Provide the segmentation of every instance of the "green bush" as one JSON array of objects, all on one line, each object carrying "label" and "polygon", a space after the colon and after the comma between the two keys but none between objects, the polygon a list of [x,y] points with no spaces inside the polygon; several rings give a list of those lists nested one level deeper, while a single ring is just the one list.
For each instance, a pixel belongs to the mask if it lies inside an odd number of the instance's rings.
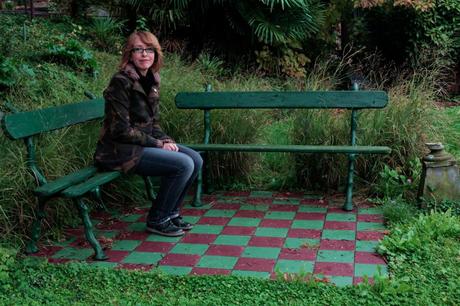
[{"label": "green bush", "polygon": [[122,38],[120,33],[123,26],[123,22],[114,19],[109,17],[105,17],[103,18],[93,18],[91,25],[88,29],[88,33],[92,40],[92,44],[98,49],[104,51],[121,51],[121,42]]}]

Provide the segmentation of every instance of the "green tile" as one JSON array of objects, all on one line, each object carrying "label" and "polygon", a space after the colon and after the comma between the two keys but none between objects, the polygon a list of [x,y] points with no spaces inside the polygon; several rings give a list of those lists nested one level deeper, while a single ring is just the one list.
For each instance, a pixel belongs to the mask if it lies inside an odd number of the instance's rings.
[{"label": "green tile", "polygon": [[233,270],[231,274],[234,275],[246,277],[254,277],[258,278],[267,279],[270,277],[270,273],[268,272],[253,271],[237,270]]},{"label": "green tile", "polygon": [[381,207],[374,207],[372,208],[361,208],[358,210],[358,214],[383,214],[383,211]]},{"label": "green tile", "polygon": [[345,276],[327,276],[331,283],[335,284],[337,287],[341,287],[348,286],[353,284],[353,277]]},{"label": "green tile", "polygon": [[242,206],[241,204],[240,210],[251,210],[264,211],[268,211],[269,207],[269,205],[265,204],[254,204],[256,205],[248,204],[243,204]]},{"label": "green tile", "polygon": [[183,216],[184,221],[188,222],[192,224],[196,224],[199,220],[202,217],[198,216]]},{"label": "green tile", "polygon": [[255,234],[255,236],[270,237],[278,237],[282,238],[286,237],[289,229],[287,228],[274,228],[264,227],[262,228],[257,228]]},{"label": "green tile", "polygon": [[129,231],[145,231],[146,229],[146,224],[143,222],[136,222],[131,224],[127,227]]},{"label": "green tile", "polygon": [[249,196],[250,197],[256,197],[271,198],[273,194],[272,192],[266,191],[252,191]]},{"label": "green tile", "polygon": [[235,217],[230,220],[228,224],[230,226],[244,226],[253,227],[258,226],[261,221],[261,219],[257,218],[249,218]]},{"label": "green tile", "polygon": [[193,229],[190,231],[191,233],[204,234],[221,234],[219,233],[223,230],[223,226],[217,225],[204,225],[200,224],[198,225],[194,225]]},{"label": "green tile", "polygon": [[283,273],[312,273],[313,271],[314,262],[310,261],[290,260],[285,260],[279,259],[275,267],[275,271]]},{"label": "green tile", "polygon": [[96,230],[94,231],[96,236],[99,237],[112,238],[116,237],[119,233],[119,231],[117,230]]},{"label": "green tile", "polygon": [[354,252],[352,251],[346,251],[326,250],[319,250],[317,256],[317,262],[332,262],[349,263],[353,263],[354,261]]},{"label": "green tile", "polygon": [[293,220],[295,216],[296,212],[284,211],[270,211],[265,214],[265,219],[269,219],[286,220]]},{"label": "green tile", "polygon": [[165,265],[166,266],[159,266],[158,268],[159,270],[168,274],[175,275],[186,275],[190,273],[192,269],[191,267],[170,266]]},{"label": "green tile", "polygon": [[279,254],[281,249],[280,248],[266,247],[246,247],[244,251],[241,256],[242,257],[254,258],[275,259],[277,258]]},{"label": "green tile", "polygon": [[223,203],[231,203],[236,204],[243,203],[245,199],[231,196],[225,197],[227,196],[221,196],[223,197],[219,197],[218,202]]},{"label": "green tile", "polygon": [[56,246],[60,246],[65,247],[67,246],[76,240],[76,237],[69,237],[64,240],[58,241],[53,244]]},{"label": "green tile", "polygon": [[132,214],[130,215],[125,215],[119,218],[121,221],[128,222],[135,222],[140,218],[143,216],[140,214]]},{"label": "green tile", "polygon": [[207,256],[203,256],[196,266],[198,267],[207,268],[232,269],[236,263],[238,259],[238,257],[225,256],[215,256],[205,255]]},{"label": "green tile", "polygon": [[356,243],[356,251],[367,252],[375,252],[377,245],[378,247],[379,242],[377,241],[373,241],[357,240]]},{"label": "green tile", "polygon": [[137,252],[135,251],[133,252],[123,259],[123,263],[144,264],[155,264],[165,256],[161,253],[145,252]]},{"label": "green tile", "polygon": [[207,217],[231,217],[237,212],[234,210],[225,210],[215,209],[211,209],[206,212],[204,216]]},{"label": "green tile", "polygon": [[356,220],[356,216],[355,214],[339,213],[328,213],[326,216],[326,221],[334,221],[351,222],[355,222]]},{"label": "green tile", "polygon": [[319,230],[323,228],[324,222],[323,220],[294,220],[292,224],[292,228],[299,229],[315,229]]},{"label": "green tile", "polygon": [[190,203],[186,203],[183,207],[190,209],[205,210],[211,209],[212,207],[212,205],[211,204],[207,204],[203,203],[203,205],[196,207],[194,206]]},{"label": "green tile", "polygon": [[251,237],[250,236],[232,235],[221,235],[217,237],[217,238],[214,242],[214,244],[223,245],[238,245],[243,246],[247,245]]},{"label": "green tile", "polygon": [[284,245],[284,248],[290,248],[294,249],[299,248],[315,248],[319,247],[319,239],[298,238],[286,238]]},{"label": "green tile", "polygon": [[93,267],[111,268],[115,268],[118,264],[119,263],[114,262],[94,261],[96,262],[92,262],[91,265]]},{"label": "green tile", "polygon": [[357,230],[360,231],[379,231],[384,230],[386,229],[384,225],[382,223],[370,222],[358,222],[357,225]]},{"label": "green tile", "polygon": [[289,199],[275,199],[273,200],[273,204],[281,204],[294,205],[298,205],[300,203],[300,199],[293,199],[287,198]]},{"label": "green tile", "polygon": [[154,234],[150,234],[145,240],[145,241],[156,242],[169,242],[174,243],[179,241],[182,237],[171,237],[161,236]]},{"label": "green tile", "polygon": [[89,249],[85,248],[86,249],[78,249],[69,247],[61,250],[60,250],[53,255],[52,258],[61,259],[85,260],[89,257],[93,255],[94,253],[93,249]]},{"label": "green tile", "polygon": [[305,205],[300,205],[298,211],[301,212],[310,212],[321,213],[325,213],[327,212],[327,208],[325,207],[321,207]]},{"label": "green tile", "polygon": [[304,199],[320,200],[324,198],[324,196],[323,195],[315,194],[306,194],[305,196],[304,194]]},{"label": "green tile", "polygon": [[171,253],[188,254],[192,254],[203,255],[207,250],[209,246],[210,245],[204,244],[195,244],[181,243],[176,244],[170,252]]},{"label": "green tile", "polygon": [[324,229],[322,233],[322,239],[339,240],[355,240],[356,235],[355,231],[349,230],[328,230]]},{"label": "green tile", "polygon": [[374,277],[374,275],[378,275],[380,274],[386,276],[388,275],[388,270],[386,265],[382,265],[364,264],[360,264],[356,263],[355,266],[355,276],[361,277],[365,275],[369,276],[370,277]]},{"label": "green tile", "polygon": [[92,226],[95,227],[100,223],[103,222],[101,220],[93,219],[91,221]]},{"label": "green tile", "polygon": [[141,244],[141,241],[137,240],[118,240],[113,243],[112,250],[123,251],[132,251],[138,246]]}]

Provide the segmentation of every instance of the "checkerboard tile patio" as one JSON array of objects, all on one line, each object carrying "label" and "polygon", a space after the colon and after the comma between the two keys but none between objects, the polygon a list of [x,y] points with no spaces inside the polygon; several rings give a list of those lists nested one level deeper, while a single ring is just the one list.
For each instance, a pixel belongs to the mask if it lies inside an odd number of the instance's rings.
[{"label": "checkerboard tile patio", "polygon": [[85,240],[82,228],[67,230],[68,237],[66,241],[43,247],[35,256],[46,257],[49,262],[60,263],[71,261],[86,261],[93,265],[121,269],[135,269],[147,271],[155,269],[174,275],[209,274],[238,275],[270,279],[281,273],[312,273],[339,286],[357,284],[366,279],[371,282],[375,274],[388,275],[386,261],[374,251],[379,241],[386,233],[381,210],[369,204],[362,204],[349,213],[340,209],[341,201],[304,193],[278,193],[263,191],[249,192],[219,192],[204,197],[204,205],[196,208],[187,203],[182,211],[185,220],[194,224],[194,228],[182,237],[163,237],[145,232],[145,220],[149,205],[113,215],[97,212],[92,214],[98,238],[105,248],[109,259],[104,262],[92,261],[93,251]]}]

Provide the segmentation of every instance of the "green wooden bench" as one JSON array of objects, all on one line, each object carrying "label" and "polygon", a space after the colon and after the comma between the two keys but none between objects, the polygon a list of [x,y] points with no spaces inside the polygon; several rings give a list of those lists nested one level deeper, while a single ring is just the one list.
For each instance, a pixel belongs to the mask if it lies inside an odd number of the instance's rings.
[{"label": "green wooden bench", "polygon": [[[355,159],[357,154],[387,154],[391,152],[390,147],[380,146],[365,146],[356,144],[357,116],[358,111],[362,109],[376,109],[385,107],[388,102],[387,94],[382,91],[361,91],[357,90],[349,91],[322,91],[300,92],[211,92],[209,84],[205,92],[181,92],[176,95],[175,100],[178,109],[199,109],[204,111],[204,139],[203,144],[188,144],[188,146],[200,152],[213,151],[265,152],[319,153],[347,154],[349,160],[346,197],[343,209],[349,211],[353,209],[352,200]],[[212,109],[349,109],[351,114],[350,145],[346,146],[334,146],[312,145],[305,144],[299,145],[244,144],[210,144],[211,126],[211,113]],[[202,185],[203,181],[201,172],[198,177],[198,185],[195,197],[194,206],[201,206]]]},{"label": "green wooden bench", "polygon": [[[93,228],[84,199],[85,195],[92,195],[97,199],[100,206],[104,207],[100,193],[100,186],[114,180],[122,175],[120,172],[114,171],[102,172],[92,166],[86,167],[74,172],[51,181],[46,179],[36,160],[36,146],[33,141],[34,137],[54,130],[60,129],[98,119],[102,119],[104,115],[104,99],[93,99],[88,101],[25,112],[14,112],[10,114],[5,114],[2,119],[2,127],[5,134],[12,140],[24,140],[27,152],[27,166],[34,178],[36,186],[33,191],[37,199],[36,218],[32,225],[31,236],[26,248],[27,253],[38,253],[37,242],[40,236],[41,221],[45,216],[45,205],[51,199],[57,197],[72,199],[78,210],[83,221],[86,238],[95,251],[95,260],[103,260],[108,259],[93,232]],[[144,177],[148,196],[152,199],[155,195],[149,178]]]}]

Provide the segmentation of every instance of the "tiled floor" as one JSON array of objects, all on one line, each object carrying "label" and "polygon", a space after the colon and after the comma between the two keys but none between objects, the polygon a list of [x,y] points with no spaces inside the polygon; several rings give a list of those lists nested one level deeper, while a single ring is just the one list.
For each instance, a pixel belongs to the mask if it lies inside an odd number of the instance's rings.
[{"label": "tiled floor", "polygon": [[375,253],[374,248],[385,233],[381,210],[368,204],[362,204],[351,212],[345,212],[340,208],[342,201],[299,193],[243,192],[221,192],[204,198],[205,206],[194,208],[187,204],[182,211],[185,219],[195,224],[194,228],[183,237],[171,238],[159,236],[145,232],[145,218],[149,207],[142,207],[114,216],[104,213],[93,213],[99,239],[107,249],[106,254],[111,258],[103,262],[91,261],[93,251],[85,240],[82,228],[68,230],[69,237],[67,241],[43,248],[37,256],[46,256],[50,262],[64,262],[72,260],[87,261],[94,265],[118,268],[150,270],[156,268],[172,274],[228,274],[272,278],[277,275],[297,273],[304,275],[312,273],[321,278],[326,278],[337,285],[358,284],[366,274],[371,280],[375,273],[387,274],[387,266],[383,258]]}]

